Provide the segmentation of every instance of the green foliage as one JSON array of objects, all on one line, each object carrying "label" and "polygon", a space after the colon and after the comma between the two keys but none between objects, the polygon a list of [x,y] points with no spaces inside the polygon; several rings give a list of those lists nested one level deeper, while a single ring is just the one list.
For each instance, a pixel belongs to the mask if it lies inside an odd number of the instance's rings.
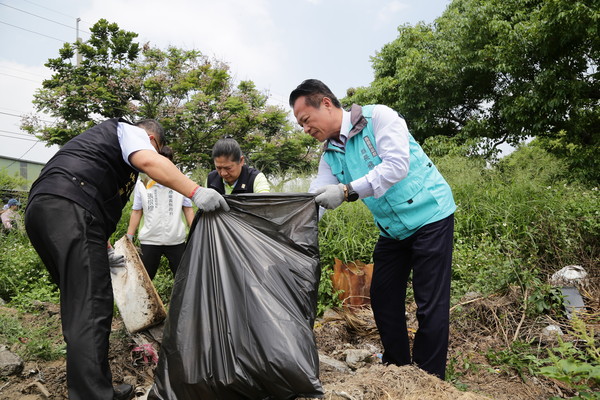
[{"label": "green foliage", "polygon": [[372,253],[379,234],[369,210],[362,202],[355,202],[353,203],[345,203],[340,207],[334,210],[326,211],[321,219],[319,229],[319,240],[321,255],[321,261],[328,265],[332,265],[335,257],[345,262],[358,260],[368,263],[372,262]]},{"label": "green foliage", "polygon": [[[199,168],[212,169],[211,149],[216,141],[225,136],[232,136],[238,141],[249,160],[267,174],[273,171],[291,169],[306,170],[316,166],[318,145],[313,138],[293,128],[287,117],[287,110],[266,104],[268,97],[257,89],[252,81],[242,81],[235,84],[226,64],[207,57],[197,50],[185,50],[173,47],[163,50],[146,45],[142,49],[134,40],[137,34],[119,29],[117,25],[101,20],[94,25],[91,38],[85,43],[65,44],[58,58],[49,60],[47,66],[55,72],[52,78],[43,82],[43,88],[35,92],[34,101],[37,111],[49,113],[58,121],[53,125],[44,124],[35,114],[22,120],[22,129],[34,134],[51,144],[63,144],[76,135],[107,118],[124,117],[132,121],[149,118],[157,119],[165,127],[167,140],[175,152],[175,160],[186,174]],[[72,60],[75,48],[79,50],[82,60],[80,65],[73,65]]]},{"label": "green foliage", "polygon": [[525,382],[525,375],[534,375],[539,372],[541,364],[539,350],[529,343],[514,341],[509,348],[497,351],[491,350],[486,355],[489,362],[498,370],[510,374],[511,371],[515,371]]},{"label": "green foliage", "polygon": [[[480,161],[450,156],[439,159],[436,163],[452,187],[457,204],[455,236],[459,245],[461,240],[469,246],[484,246],[487,255],[493,253],[496,247],[506,260],[518,260],[525,265],[536,265],[543,274],[568,264],[594,265],[598,263],[600,226],[598,215],[599,194],[597,189],[587,189],[576,184],[571,185],[556,178],[562,175],[559,160],[538,148],[534,149],[524,146],[500,162],[496,168],[481,168]],[[484,239],[489,234],[489,240]]]},{"label": "green foliage", "polygon": [[581,319],[574,317],[571,321],[572,332],[577,340],[572,342],[566,342],[558,335],[559,346],[548,350],[548,358],[540,361],[546,366],[540,367],[539,374],[566,383],[579,392],[579,398],[586,399],[599,398],[600,394],[600,346],[597,345],[593,329],[590,325],[589,329]]},{"label": "green foliage", "polygon": [[[39,118],[34,116],[23,119],[22,129],[34,134],[50,144],[63,144],[75,136],[99,122],[93,118],[133,117],[135,114],[130,101],[137,91],[130,67],[139,54],[139,45],[133,41],[137,34],[119,29],[118,25],[101,19],[90,30],[93,36],[86,42],[66,43],[61,50],[58,58],[48,60],[46,64],[54,73],[50,79],[43,81],[42,86],[35,94],[33,103],[38,111],[46,113],[55,118],[57,122],[51,125],[42,124]],[[76,51],[81,56],[81,63],[74,65],[72,60]]]},{"label": "green foliage", "polygon": [[60,332],[59,326],[60,322],[58,318],[46,318],[45,323],[33,326],[22,321],[20,317],[2,313],[0,313],[0,342],[10,344],[12,349],[26,361],[44,360],[48,361],[57,359],[62,357],[66,354],[65,345],[61,338],[57,337],[51,337],[53,332]]},{"label": "green foliage", "polygon": [[26,186],[27,181],[23,178],[17,173],[13,176],[11,176],[3,170],[0,170],[0,189],[5,190],[12,190],[19,189]]},{"label": "green foliage", "polygon": [[164,304],[169,304],[174,284],[174,278],[172,273],[169,268],[167,259],[164,256],[161,260],[159,268],[153,280],[153,283],[160,297]]},{"label": "green foliage", "polygon": [[600,10],[597,0],[541,0],[519,1],[489,0],[454,0],[434,24],[401,25],[398,29],[398,38],[384,46],[372,59],[375,79],[369,87],[350,89],[342,103],[383,103],[405,115],[412,133],[420,140],[439,135],[454,137],[460,140],[471,138],[481,139],[488,151],[503,142],[515,144],[527,137],[544,138],[545,148],[560,156],[585,179],[597,185],[600,180],[600,109],[599,104],[600,82],[597,67],[600,62]]},{"label": "green foliage", "polygon": [[468,353],[466,354],[462,354],[457,357],[450,357],[448,360],[446,370],[446,381],[451,383],[458,389],[462,391],[468,391],[468,386],[460,381],[460,378],[470,372],[476,373],[483,367],[473,360],[473,353]]},{"label": "green foliage", "polygon": [[[2,237],[3,250],[0,253],[0,298],[10,301],[16,298],[23,298],[23,305],[32,299],[42,300],[49,296],[42,296],[43,288],[48,287],[53,288],[47,271],[36,252],[31,245],[25,233],[20,231],[15,231]],[[53,293],[56,289],[50,289]]]},{"label": "green foliage", "polygon": [[339,301],[331,282],[331,276],[333,272],[334,258],[338,258],[343,262],[359,260],[368,263],[372,262],[372,253],[379,234],[368,208],[361,202],[346,203],[335,210],[325,212],[319,226],[319,240],[322,270],[322,274],[319,288],[318,311],[319,315],[326,309],[338,305]]}]

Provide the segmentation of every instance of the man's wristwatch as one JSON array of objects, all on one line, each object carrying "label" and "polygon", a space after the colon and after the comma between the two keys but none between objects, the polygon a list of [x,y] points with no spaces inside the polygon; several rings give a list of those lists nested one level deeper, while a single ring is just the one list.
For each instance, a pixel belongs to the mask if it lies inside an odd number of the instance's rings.
[{"label": "man's wristwatch", "polygon": [[353,202],[359,199],[359,195],[352,187],[350,183],[349,184],[343,186],[344,192],[344,200],[348,202]]}]

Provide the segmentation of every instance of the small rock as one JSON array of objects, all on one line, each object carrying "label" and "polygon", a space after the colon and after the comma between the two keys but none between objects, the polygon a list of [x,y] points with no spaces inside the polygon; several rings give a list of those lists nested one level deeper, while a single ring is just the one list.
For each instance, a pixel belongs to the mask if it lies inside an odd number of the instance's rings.
[{"label": "small rock", "polygon": [[547,343],[554,343],[558,341],[558,336],[562,336],[564,334],[563,333],[560,327],[556,325],[551,324],[542,329],[541,334],[541,340]]},{"label": "small rock", "polygon": [[563,333],[560,327],[556,325],[548,325],[542,330],[542,334],[545,336],[551,336],[553,337],[557,335],[563,335]]},{"label": "small rock", "polygon": [[346,362],[351,369],[357,369],[364,366],[368,362],[372,361],[372,354],[369,350],[363,349],[353,349],[344,351],[344,353],[346,356]]},{"label": "small rock", "polygon": [[134,387],[136,387],[137,381],[136,377],[134,376],[129,375],[123,377],[123,383],[131,385]]},{"label": "small rock", "polygon": [[550,280],[550,283],[555,286],[575,286],[587,283],[587,279],[588,274],[582,266],[578,265],[571,265],[563,268],[553,274]]},{"label": "small rock", "polygon": [[22,359],[17,355],[8,350],[6,346],[2,345],[0,348],[0,376],[7,376],[19,374],[23,369],[24,363]]},{"label": "small rock", "polygon": [[50,394],[49,392],[43,384],[39,382],[35,382],[26,387],[26,388],[32,392],[38,392],[41,396],[44,399],[48,399],[50,398]]},{"label": "small rock", "polygon": [[327,398],[329,400],[356,400],[346,392],[337,391],[332,391]]},{"label": "small rock", "polygon": [[331,367],[341,372],[348,372],[350,371],[346,364],[333,358],[323,354],[319,353],[319,361],[327,366]]},{"label": "small rock", "polygon": [[478,299],[483,297],[481,293],[475,291],[472,291],[470,292],[465,293],[461,300],[464,302],[466,302]]}]

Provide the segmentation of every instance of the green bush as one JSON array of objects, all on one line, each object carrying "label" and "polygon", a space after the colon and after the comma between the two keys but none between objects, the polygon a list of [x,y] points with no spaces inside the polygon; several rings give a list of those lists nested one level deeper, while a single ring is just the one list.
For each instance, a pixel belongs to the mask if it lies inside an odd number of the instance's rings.
[{"label": "green bush", "polygon": [[319,224],[319,241],[322,272],[319,287],[318,310],[319,315],[328,308],[340,305],[339,301],[332,284],[331,277],[333,273],[334,258],[338,258],[343,262],[359,260],[368,263],[372,263],[372,253],[379,234],[370,212],[362,202],[344,203],[337,209],[325,212]]},{"label": "green bush", "polygon": [[456,237],[458,245],[455,249],[455,257],[461,258],[461,242],[469,246],[492,247],[501,254],[489,256],[497,263],[499,257],[512,260],[519,259],[526,266],[535,265],[542,273],[549,274],[569,264],[579,264],[589,268],[598,265],[600,250],[600,205],[598,189],[584,188],[577,184],[570,185],[557,178],[561,175],[560,163],[542,150],[525,146],[504,159],[495,167],[478,168],[476,161],[458,157],[443,157],[438,164],[452,188],[458,208],[456,212]]},{"label": "green bush", "polygon": [[55,291],[55,286],[51,282],[49,274],[23,231],[14,231],[2,237],[3,248],[0,254],[0,297],[6,301],[11,301],[18,296],[26,296],[39,290],[39,288],[50,287],[51,291]]}]

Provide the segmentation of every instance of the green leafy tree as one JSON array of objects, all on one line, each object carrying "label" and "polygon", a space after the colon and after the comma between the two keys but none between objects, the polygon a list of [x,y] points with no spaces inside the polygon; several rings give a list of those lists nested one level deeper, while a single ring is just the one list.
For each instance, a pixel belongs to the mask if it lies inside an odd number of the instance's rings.
[{"label": "green leafy tree", "polygon": [[600,180],[600,131],[600,83],[597,69],[600,56],[600,0],[454,0],[441,17],[432,24],[406,25],[399,27],[399,37],[383,47],[372,60],[376,78],[370,87],[350,90],[344,104],[355,102],[375,102],[387,104],[405,115],[415,136],[420,139],[437,135],[453,136],[460,139],[479,138],[490,149],[504,142],[514,144],[529,136],[546,140],[547,148],[568,158],[570,165],[587,169],[587,179]]},{"label": "green leafy tree", "polygon": [[17,190],[26,186],[27,181],[19,175],[17,173],[13,176],[9,175],[6,171],[0,170],[0,191],[8,191]]},{"label": "green leafy tree", "polygon": [[[90,30],[92,35],[88,42],[67,43],[60,49],[58,58],[50,59],[45,65],[54,72],[51,78],[42,82],[42,88],[35,93],[33,102],[37,111],[46,113],[57,120],[55,124],[42,124],[35,115],[23,119],[22,129],[35,134],[50,145],[55,144],[61,145],[103,119],[115,117],[131,117],[135,115],[130,101],[136,92],[130,68],[140,52],[139,44],[133,42],[137,34],[120,30],[117,24],[101,19]],[[79,64],[72,62],[77,52],[81,60]]]},{"label": "green leafy tree", "polygon": [[[235,84],[225,63],[205,57],[200,51],[170,47],[165,50],[154,48],[147,44],[141,47],[134,40],[137,34],[120,30],[117,25],[101,20],[91,29],[92,37],[86,43],[65,44],[58,58],[49,60],[47,64],[55,73],[33,97],[37,111],[48,113],[57,120],[57,124],[45,125],[34,115],[24,119],[22,127],[51,144],[63,144],[81,132],[107,118],[124,117],[133,121],[146,118],[158,119],[167,130],[167,140],[175,151],[176,161],[186,171],[212,168],[211,151],[213,145],[220,137],[233,136],[240,144],[245,154],[266,173],[292,169],[306,169],[315,166],[318,147],[312,138],[304,138],[291,125],[284,110],[267,103],[268,97],[256,89],[253,81],[243,81]],[[76,49],[82,57],[80,65],[72,63]]]}]

